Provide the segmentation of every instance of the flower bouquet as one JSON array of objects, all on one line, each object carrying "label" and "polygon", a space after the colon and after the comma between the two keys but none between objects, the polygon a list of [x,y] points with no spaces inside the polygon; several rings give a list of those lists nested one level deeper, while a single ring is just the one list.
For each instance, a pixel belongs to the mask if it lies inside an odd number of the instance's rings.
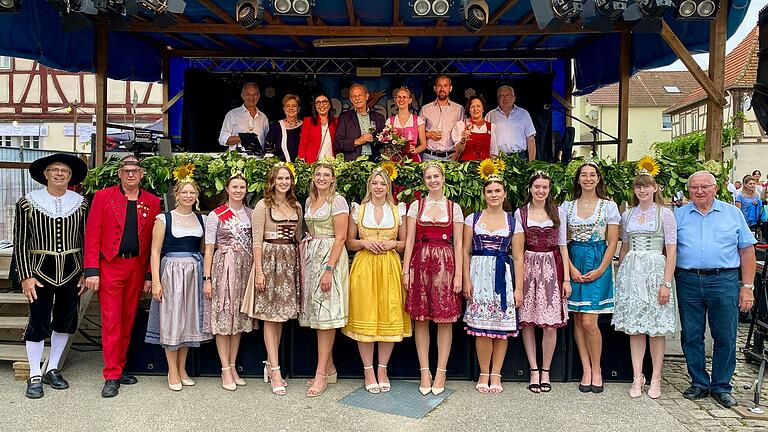
[{"label": "flower bouquet", "polygon": [[374,130],[370,131],[376,140],[374,144],[380,146],[381,149],[380,154],[390,160],[397,161],[401,160],[406,153],[410,144],[408,140],[403,136],[401,130],[388,124],[384,128],[384,129],[376,135]]}]

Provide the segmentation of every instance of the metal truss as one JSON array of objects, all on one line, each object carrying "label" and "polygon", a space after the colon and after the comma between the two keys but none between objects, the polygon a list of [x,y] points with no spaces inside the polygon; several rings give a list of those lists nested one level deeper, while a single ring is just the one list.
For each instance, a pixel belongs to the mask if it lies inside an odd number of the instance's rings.
[{"label": "metal truss", "polygon": [[434,59],[416,58],[308,58],[247,57],[239,58],[221,57],[191,58],[187,58],[190,67],[205,69],[215,72],[228,73],[247,73],[305,75],[356,75],[356,67],[381,67],[381,75],[403,75],[471,74],[481,76],[508,76],[538,72],[547,73],[553,71],[553,63],[558,59],[481,58],[438,58]]}]

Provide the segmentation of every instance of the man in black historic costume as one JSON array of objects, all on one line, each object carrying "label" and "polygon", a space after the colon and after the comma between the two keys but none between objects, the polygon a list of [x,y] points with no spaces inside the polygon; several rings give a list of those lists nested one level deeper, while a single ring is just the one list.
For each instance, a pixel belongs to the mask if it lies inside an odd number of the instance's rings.
[{"label": "man in black historic costume", "polygon": [[[58,370],[58,364],[69,338],[77,330],[79,295],[86,289],[82,280],[84,231],[88,203],[83,197],[66,188],[80,183],[87,174],[86,163],[73,155],[55,154],[32,162],[29,169],[31,177],[47,188],[30,192],[17,202],[14,230],[14,255],[19,279],[30,306],[29,322],[24,333],[24,337],[30,369],[30,377],[27,383],[26,397],[33,399],[43,397],[43,383],[57,390],[66,389],[69,385]],[[51,349],[46,371],[42,375],[41,364],[45,340],[49,336],[51,340]]]}]

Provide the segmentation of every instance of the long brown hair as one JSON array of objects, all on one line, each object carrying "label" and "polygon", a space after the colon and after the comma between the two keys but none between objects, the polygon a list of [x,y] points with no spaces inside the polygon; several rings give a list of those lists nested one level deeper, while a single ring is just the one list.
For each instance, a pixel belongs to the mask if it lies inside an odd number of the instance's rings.
[{"label": "long brown hair", "polygon": [[275,199],[276,179],[280,170],[282,169],[286,170],[289,174],[291,184],[289,189],[286,193],[286,200],[288,203],[294,210],[298,211],[298,206],[296,198],[293,172],[284,165],[276,165],[266,174],[266,182],[264,190],[264,196],[265,204],[269,209],[275,205]]},{"label": "long brown hair", "polygon": [[533,199],[533,194],[531,191],[533,184],[536,180],[543,179],[548,181],[550,188],[550,190],[545,200],[545,211],[552,222],[554,227],[558,228],[561,222],[560,220],[558,206],[554,201],[552,193],[551,194],[552,181],[551,177],[547,174],[543,172],[537,172],[529,179],[528,189],[526,199],[523,205],[527,205],[531,203]]},{"label": "long brown hair", "polygon": [[387,189],[385,199],[386,203],[393,207],[397,207],[396,206],[392,193],[392,188],[391,181],[386,171],[380,168],[375,168],[369,176],[366,183],[367,187],[366,195],[361,202],[361,206],[371,201],[372,195],[371,188],[371,184],[375,177],[379,176],[383,178],[386,184]]},{"label": "long brown hair", "polygon": [[[654,186],[658,188],[654,194],[654,201],[658,207],[664,206],[663,200],[661,196],[661,192],[653,176],[648,174],[640,174],[634,177],[633,184],[633,188],[641,186]],[[639,200],[636,194],[633,192],[632,202],[631,205],[635,207],[639,205]]]},{"label": "long brown hair", "polygon": [[328,202],[331,203],[335,196],[336,192],[336,173],[334,167],[330,164],[322,162],[317,162],[314,166],[312,173],[312,179],[310,182],[310,194],[311,202],[315,202],[318,198],[319,194],[314,183],[314,175],[316,171],[320,168],[325,168],[331,171],[332,176],[333,180],[330,186],[329,191]]},{"label": "long brown hair", "polygon": [[598,197],[602,199],[608,199],[607,190],[605,185],[604,178],[599,168],[596,164],[592,163],[584,163],[579,167],[575,173],[574,178],[574,199],[580,198],[582,194],[582,188],[579,182],[580,174],[584,167],[589,166],[595,169],[598,177],[598,183],[595,188],[595,192]]}]

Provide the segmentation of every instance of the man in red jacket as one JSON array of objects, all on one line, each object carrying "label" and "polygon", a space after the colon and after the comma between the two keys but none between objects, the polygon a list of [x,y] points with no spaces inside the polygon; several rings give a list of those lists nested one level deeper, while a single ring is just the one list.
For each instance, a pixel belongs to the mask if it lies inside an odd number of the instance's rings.
[{"label": "man in red jacket", "polygon": [[96,191],[86,223],[85,240],[84,271],[86,287],[97,292],[101,308],[103,357],[105,365],[103,375],[106,381],[101,393],[103,397],[117,396],[120,384],[136,384],[137,378],[123,373],[134,320],[142,290],[149,292],[151,288],[151,280],[148,272],[152,232],[156,216],[160,213],[160,199],[139,187],[144,173],[136,157],[131,155],[123,158],[118,169],[120,185]]}]

